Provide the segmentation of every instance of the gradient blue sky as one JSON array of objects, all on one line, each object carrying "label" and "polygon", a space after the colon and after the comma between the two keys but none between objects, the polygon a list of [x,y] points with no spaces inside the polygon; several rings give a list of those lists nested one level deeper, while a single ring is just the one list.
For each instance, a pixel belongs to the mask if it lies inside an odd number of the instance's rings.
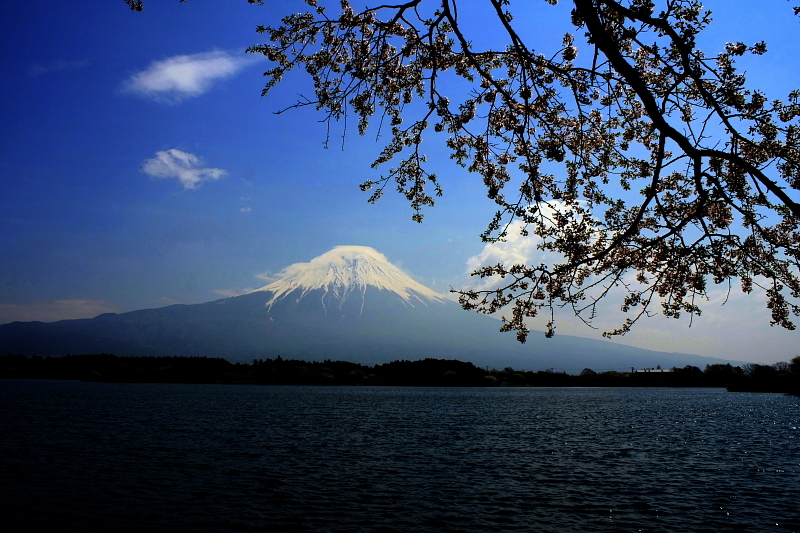
[{"label": "gradient blue sky", "polygon": [[[369,166],[382,145],[375,143],[375,129],[364,138],[349,134],[341,150],[340,130],[334,129],[331,148],[324,150],[325,127],[311,109],[274,114],[311,89],[304,75],[290,76],[266,99],[260,97],[267,60],[243,54],[246,47],[265,40],[254,32],[256,24],[274,24],[281,15],[304,9],[300,1],[271,1],[260,7],[234,0],[148,0],[144,13],[132,13],[121,0],[31,0],[7,5],[0,26],[0,206],[0,322],[86,317],[107,311],[123,311],[178,303],[199,303],[266,284],[265,279],[293,262],[307,261],[341,243],[372,246],[421,282],[441,292],[468,284],[467,265],[536,252],[522,240],[486,249],[478,237],[493,210],[478,180],[448,162],[439,146],[429,145],[433,168],[443,179],[445,195],[418,226],[404,200],[390,194],[373,207],[357,184],[380,173]],[[649,320],[619,342],[644,347],[771,363],[800,353],[800,334],[770,328],[762,300],[734,293],[726,307],[719,307],[723,294],[718,293],[692,327],[662,318]],[[729,41],[767,41],[771,52],[756,61],[746,60],[750,84],[779,99],[800,85],[800,23],[785,0],[761,0],[757,2],[708,2],[717,22],[703,39],[712,53]],[[553,18],[552,36],[537,30],[539,43],[569,30],[557,22],[568,13],[568,6],[551,7],[541,0],[528,2],[517,23]],[[557,332],[596,337],[600,334],[564,317]],[[476,0],[461,7],[474,21],[481,18]],[[621,316],[612,313],[598,325],[611,325]],[[479,39],[492,40],[491,28],[483,27]]]}]

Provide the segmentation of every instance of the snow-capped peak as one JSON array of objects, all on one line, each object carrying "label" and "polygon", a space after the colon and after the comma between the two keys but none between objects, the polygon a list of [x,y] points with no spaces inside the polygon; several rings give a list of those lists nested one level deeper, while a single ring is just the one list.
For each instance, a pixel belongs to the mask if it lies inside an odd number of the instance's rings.
[{"label": "snow-capped peak", "polygon": [[386,257],[371,247],[349,245],[351,246],[338,246],[306,263],[296,263],[286,268],[279,275],[280,279],[254,291],[265,291],[272,292],[272,298],[266,303],[269,308],[275,302],[293,291],[302,290],[300,298],[310,291],[320,289],[324,290],[323,300],[331,297],[343,303],[352,292],[364,295],[368,287],[389,291],[396,294],[407,303],[413,305],[413,299],[423,303],[427,300],[444,301],[444,297],[412,279],[388,261]]}]

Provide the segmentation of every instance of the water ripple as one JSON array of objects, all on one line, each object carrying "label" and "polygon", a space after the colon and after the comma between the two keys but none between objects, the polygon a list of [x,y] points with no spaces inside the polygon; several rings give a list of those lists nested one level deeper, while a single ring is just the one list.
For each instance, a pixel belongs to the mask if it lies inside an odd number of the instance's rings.
[{"label": "water ripple", "polygon": [[3,428],[0,444],[0,509],[6,531],[257,531],[421,531],[572,531],[725,532],[800,531],[800,401],[794,397],[766,394],[736,394],[714,389],[478,389],[212,386],[21,381],[1,381],[0,388]]}]

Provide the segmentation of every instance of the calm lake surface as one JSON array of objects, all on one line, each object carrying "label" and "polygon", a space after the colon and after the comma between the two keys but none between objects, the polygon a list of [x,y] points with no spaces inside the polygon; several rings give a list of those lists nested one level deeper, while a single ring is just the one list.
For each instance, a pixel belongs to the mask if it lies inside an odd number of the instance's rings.
[{"label": "calm lake surface", "polygon": [[3,531],[401,531],[574,531],[721,532],[800,531],[800,398],[774,394],[728,393],[720,389],[526,389],[315,387],[80,383],[64,381],[1,380],[0,385],[0,513]]}]

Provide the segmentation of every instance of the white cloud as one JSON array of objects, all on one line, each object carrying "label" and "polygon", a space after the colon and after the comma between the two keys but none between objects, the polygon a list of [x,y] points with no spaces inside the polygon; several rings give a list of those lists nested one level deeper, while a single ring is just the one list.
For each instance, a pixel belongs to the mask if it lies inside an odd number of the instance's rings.
[{"label": "white cloud", "polygon": [[[537,258],[537,245],[541,242],[540,238],[533,235],[525,236],[520,235],[523,225],[520,221],[515,221],[508,227],[508,235],[503,242],[488,243],[480,253],[469,258],[466,264],[468,274],[485,266],[500,264],[506,265],[523,264],[531,264],[535,259],[538,264],[544,259],[540,250]],[[491,280],[484,278],[480,285],[492,285]]]},{"label": "white cloud", "polygon": [[215,81],[234,75],[254,60],[233,56],[221,50],[190,55],[179,55],[151,63],[147,69],[131,76],[123,85],[123,90],[160,101],[170,103],[176,103],[186,98],[200,95],[207,91]]},{"label": "white cloud", "polygon": [[[486,244],[480,253],[469,258],[466,264],[467,274],[486,266],[502,264],[508,267],[518,264],[526,265],[553,264],[561,261],[564,257],[557,253],[541,251],[537,247],[542,241],[541,237],[534,235],[532,231],[526,236],[521,233],[524,227],[523,222],[516,220],[507,227],[507,235],[504,241]],[[471,277],[469,284],[469,288],[484,290],[497,286],[500,278],[495,276],[491,278]],[[541,211],[546,219],[550,219],[555,211],[563,207],[563,203],[556,201],[551,201],[549,206],[541,205]]]},{"label": "white cloud", "polygon": [[249,213],[252,211],[251,207],[247,206],[243,207],[242,207],[238,210],[242,213]]},{"label": "white cloud", "polygon": [[201,182],[218,180],[228,174],[224,169],[202,167],[203,162],[201,158],[193,154],[176,149],[172,149],[164,151],[158,151],[153,158],[145,160],[142,167],[143,172],[155,178],[164,179],[177,178],[185,189],[196,189]]},{"label": "white cloud", "polygon": [[49,322],[69,319],[92,318],[104,313],[112,313],[124,311],[121,307],[116,304],[102,300],[74,299],[65,299],[24,304],[6,303],[0,303],[0,323],[6,323],[16,321],[38,321]]},{"label": "white cloud", "polygon": [[266,281],[270,283],[279,279],[282,279],[284,273],[282,272],[276,274],[269,271],[265,272],[261,273],[255,275],[256,278]]},{"label": "white cloud", "polygon": [[212,292],[217,295],[225,297],[230,297],[239,296],[253,291],[257,289],[250,287],[248,287],[240,290],[236,289],[217,289]]}]

